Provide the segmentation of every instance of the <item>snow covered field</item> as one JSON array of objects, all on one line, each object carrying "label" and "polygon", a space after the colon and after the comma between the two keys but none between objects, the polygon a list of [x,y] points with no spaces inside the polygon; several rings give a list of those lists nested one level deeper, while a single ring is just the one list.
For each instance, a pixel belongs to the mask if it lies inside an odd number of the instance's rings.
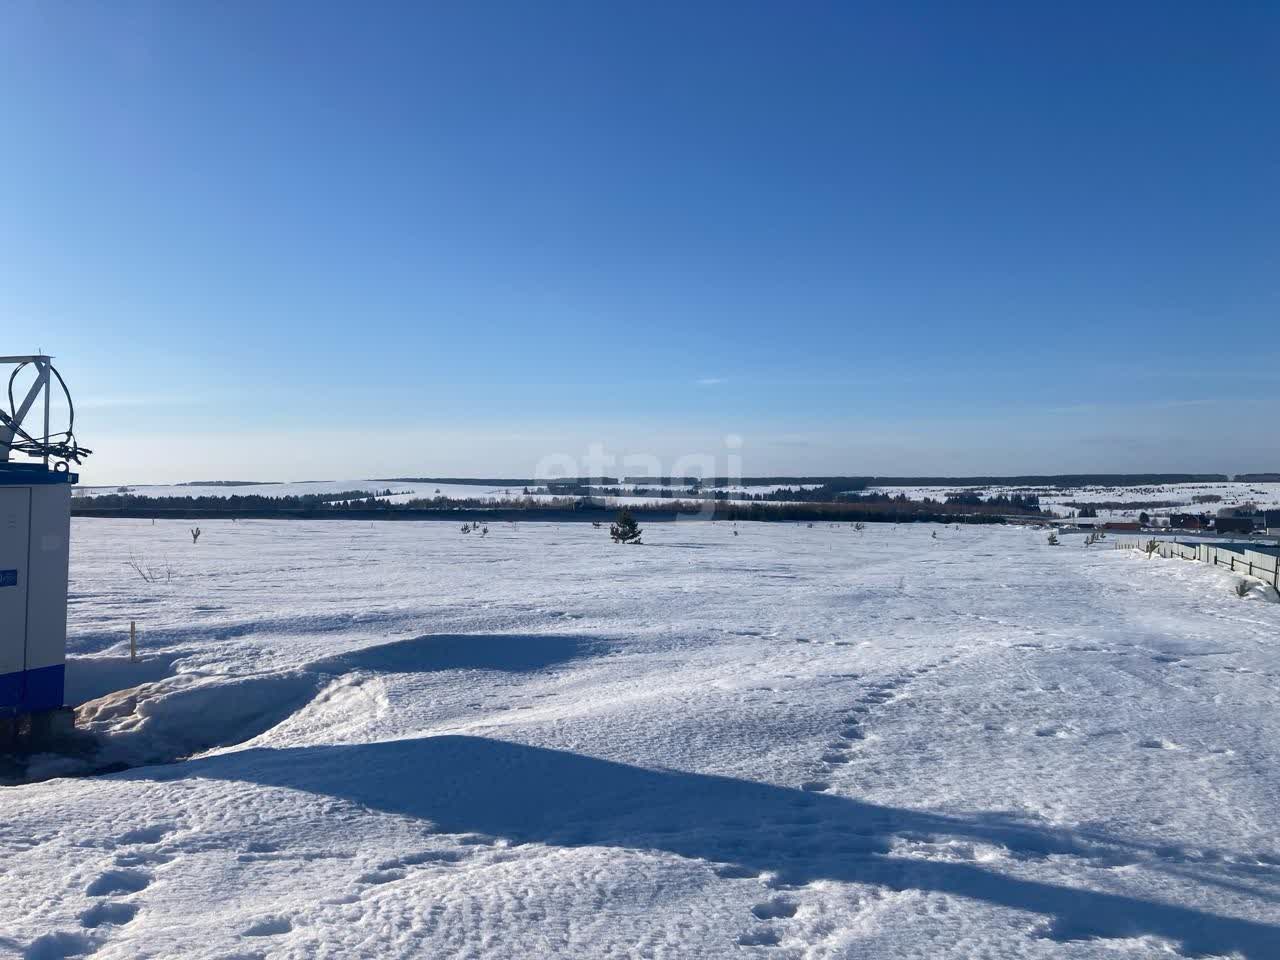
[{"label": "snow covered field", "polygon": [[[198,546],[177,521],[74,520],[69,685],[87,704],[80,722],[106,740],[102,760],[135,765],[108,775],[0,788],[0,956],[39,958],[463,957],[1082,958],[1280,957],[1280,604],[1235,598],[1230,575],[1198,563],[1142,559],[1136,552],[1046,546],[1043,531],[997,527],[738,524],[648,524],[641,547],[618,547],[590,524],[499,524],[482,540],[445,523],[206,521]],[[134,668],[122,661],[129,619],[138,620],[146,662]],[[145,583],[125,563],[133,555],[167,574]]]},{"label": "snow covered field", "polygon": [[[1007,486],[967,487],[945,486],[917,487],[899,486],[870,488],[893,495],[904,494],[912,499],[930,498],[944,500],[949,494],[978,489],[985,497],[1006,494],[1037,494],[1043,507],[1067,517],[1074,508],[1068,504],[1133,503],[1132,507],[1098,509],[1099,518],[1136,519],[1141,512],[1156,515],[1184,512],[1216,514],[1219,509],[1249,505],[1264,509],[1280,508],[1280,482],[1227,481],[1219,482],[1120,487],[1110,486],[1087,486],[1072,488],[1037,486]],[[1220,496],[1219,502],[1195,503],[1196,496]],[[1141,504],[1157,501],[1178,504],[1170,507],[1149,507]]]}]

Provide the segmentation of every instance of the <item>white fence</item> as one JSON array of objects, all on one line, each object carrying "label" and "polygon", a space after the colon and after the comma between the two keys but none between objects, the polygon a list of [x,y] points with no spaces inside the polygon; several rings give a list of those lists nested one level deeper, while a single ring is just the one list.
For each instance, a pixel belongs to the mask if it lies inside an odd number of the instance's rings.
[{"label": "white fence", "polygon": [[[1255,546],[1237,543],[1223,544],[1204,542],[1182,542],[1157,540],[1155,552],[1165,558],[1179,558],[1204,562],[1263,580],[1280,590],[1280,547]],[[1146,549],[1150,541],[1126,540],[1115,543],[1117,549]]]}]

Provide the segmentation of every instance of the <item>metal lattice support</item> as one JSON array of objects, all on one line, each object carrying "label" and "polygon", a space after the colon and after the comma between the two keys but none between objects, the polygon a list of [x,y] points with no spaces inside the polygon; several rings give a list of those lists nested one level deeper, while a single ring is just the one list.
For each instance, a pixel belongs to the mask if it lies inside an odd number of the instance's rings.
[{"label": "metal lattice support", "polygon": [[[62,469],[69,463],[78,463],[91,452],[76,443],[74,433],[74,408],[67,386],[47,355],[0,356],[0,367],[11,366],[7,387],[8,408],[0,404],[0,463],[8,462],[14,453],[41,460],[47,468],[51,459],[62,463]],[[68,407],[68,421],[65,429],[51,433],[50,418],[50,393],[55,378],[65,395]],[[24,422],[43,393],[43,429],[37,436],[23,427]],[[34,368],[35,378],[19,404],[14,394],[14,387],[19,374],[28,367]]]}]

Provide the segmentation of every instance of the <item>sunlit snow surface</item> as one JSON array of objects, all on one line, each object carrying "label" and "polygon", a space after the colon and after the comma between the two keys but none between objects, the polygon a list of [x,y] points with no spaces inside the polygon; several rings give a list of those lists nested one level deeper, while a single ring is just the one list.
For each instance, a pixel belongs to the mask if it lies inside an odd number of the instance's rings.
[{"label": "sunlit snow surface", "polygon": [[[81,723],[104,740],[102,757],[139,766],[109,775],[0,788],[0,956],[53,957],[808,957],[889,958],[1280,956],[1280,604],[1234,596],[1231,575],[1190,561],[1148,559],[1069,536],[1055,549],[1034,529],[918,525],[646,524],[643,547],[617,546],[591,524],[495,524],[483,540],[449,523],[205,521],[198,545],[177,521],[74,520],[69,686],[89,698]],[[122,663],[129,620],[137,620],[146,663]],[[169,575],[149,584],[126,565],[131,556]]]}]

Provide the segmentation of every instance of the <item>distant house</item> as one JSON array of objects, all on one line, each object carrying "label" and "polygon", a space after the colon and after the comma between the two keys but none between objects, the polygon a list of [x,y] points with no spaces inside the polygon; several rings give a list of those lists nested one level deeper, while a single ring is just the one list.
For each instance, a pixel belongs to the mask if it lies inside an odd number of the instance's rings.
[{"label": "distant house", "polygon": [[1137,531],[1141,529],[1141,523],[1134,521],[1108,521],[1103,525],[1105,530],[1128,531]]},{"label": "distant house", "polygon": [[1265,510],[1263,516],[1263,525],[1268,535],[1276,536],[1280,536],[1280,510]]},{"label": "distant house", "polygon": [[1249,517],[1218,517],[1214,522],[1214,531],[1221,533],[1252,533],[1254,529],[1254,520]]},{"label": "distant house", "polygon": [[1201,516],[1192,514],[1171,514],[1169,519],[1171,527],[1177,529],[1188,529],[1197,530],[1206,528],[1206,522]]}]

